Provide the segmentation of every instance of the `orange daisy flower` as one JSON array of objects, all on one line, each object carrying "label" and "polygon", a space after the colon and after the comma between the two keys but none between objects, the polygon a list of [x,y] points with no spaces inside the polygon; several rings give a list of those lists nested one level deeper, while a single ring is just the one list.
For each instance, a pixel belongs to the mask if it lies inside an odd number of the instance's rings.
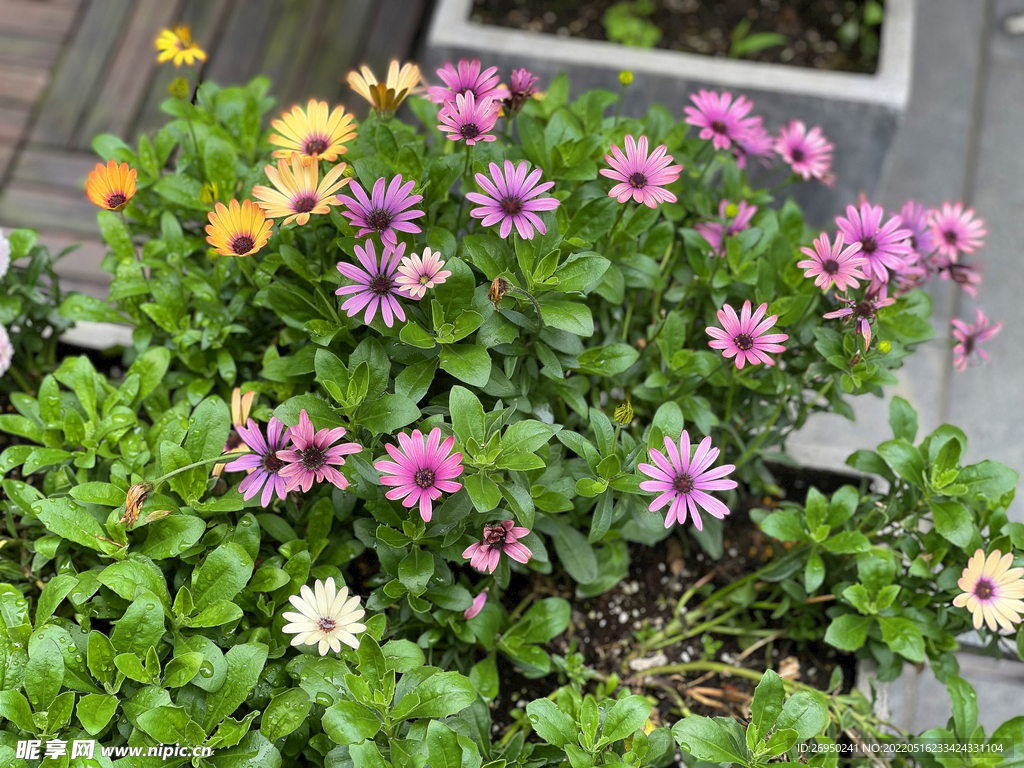
[{"label": "orange daisy flower", "polygon": [[972,613],[974,629],[980,629],[983,622],[995,633],[998,625],[1007,631],[1012,631],[1021,620],[1020,614],[1024,614],[1024,578],[1024,568],[1011,568],[1013,557],[1012,553],[1002,554],[997,548],[986,557],[984,550],[979,548],[970,559],[957,584],[963,592],[954,598],[953,605],[957,607],[965,607]]},{"label": "orange daisy flower", "polygon": [[206,226],[207,242],[216,248],[218,253],[229,256],[246,256],[258,252],[268,241],[273,221],[268,221],[264,210],[258,205],[247,199],[241,205],[235,200],[231,200],[228,208],[218,201],[213,212],[209,213],[210,224]]},{"label": "orange daisy flower", "polygon": [[86,184],[86,193],[90,200],[99,207],[118,212],[123,211],[136,191],[136,180],[137,170],[129,168],[127,163],[117,164],[115,160],[110,160],[106,166],[98,164],[88,177]]},{"label": "orange daisy flower", "polygon": [[391,61],[385,82],[378,82],[372,71],[365,65],[358,71],[351,71],[347,77],[348,85],[370,103],[378,114],[388,115],[397,110],[407,96],[420,91],[419,84],[422,76],[419,67],[408,62],[399,69],[398,61]]},{"label": "orange daisy flower", "polygon": [[336,192],[350,182],[351,178],[341,178],[346,168],[346,163],[340,163],[332,168],[318,184],[319,164],[314,160],[305,159],[299,153],[291,153],[291,168],[285,160],[279,160],[276,168],[270,164],[265,166],[265,173],[276,189],[260,185],[253,186],[253,194],[263,205],[267,216],[273,219],[284,217],[283,226],[295,220],[300,226],[306,224],[311,214],[329,214],[329,206],[338,204]]},{"label": "orange daisy flower", "polygon": [[307,158],[318,157],[331,162],[347,151],[345,144],[356,136],[355,125],[352,115],[346,114],[343,107],[339,106],[329,113],[328,102],[319,102],[314,99],[309,101],[305,111],[301,106],[294,106],[291,111],[282,115],[281,119],[271,121],[272,127],[282,135],[270,134],[270,143],[284,148],[272,152],[275,158],[288,159],[294,151]]},{"label": "orange daisy flower", "polygon": [[170,29],[163,29],[155,42],[155,46],[159,52],[157,62],[162,63],[172,60],[175,67],[180,67],[184,63],[192,67],[196,61],[206,61],[208,55],[191,39],[191,28],[187,25],[181,25]]}]

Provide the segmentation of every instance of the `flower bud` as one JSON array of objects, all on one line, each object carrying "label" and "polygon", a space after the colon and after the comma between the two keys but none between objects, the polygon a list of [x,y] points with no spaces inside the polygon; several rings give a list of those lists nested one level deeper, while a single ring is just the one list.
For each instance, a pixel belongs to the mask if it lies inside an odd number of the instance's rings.
[{"label": "flower bud", "polygon": [[878,346],[880,352],[887,355],[891,351],[892,347],[891,343],[887,341],[881,341]]},{"label": "flower bud", "polygon": [[498,275],[492,283],[488,292],[488,299],[494,303],[495,311],[498,311],[498,305],[501,300],[506,294],[509,288],[509,282],[504,278]]},{"label": "flower bud", "polygon": [[146,500],[152,495],[154,488],[152,484],[146,481],[131,486],[126,496],[125,505],[125,513],[121,521],[128,527],[133,526],[137,521],[142,507]]},{"label": "flower bud", "polygon": [[620,83],[623,87],[627,87],[632,83],[633,79],[633,73],[628,70],[622,70],[619,74],[619,79]]},{"label": "flower bud", "polygon": [[207,205],[211,205],[218,200],[218,188],[216,182],[208,182],[203,184],[200,194],[200,198],[201,202]]},{"label": "flower bud", "polygon": [[737,215],[739,210],[737,205],[734,203],[729,203],[726,208],[726,217],[731,218],[735,218]]},{"label": "flower bud", "polygon": [[626,401],[618,406],[614,413],[614,419],[619,425],[626,426],[633,420],[634,412],[630,402]]},{"label": "flower bud", "polygon": [[184,77],[177,77],[169,84],[168,89],[169,92],[172,97],[183,100],[189,97],[189,83]]}]

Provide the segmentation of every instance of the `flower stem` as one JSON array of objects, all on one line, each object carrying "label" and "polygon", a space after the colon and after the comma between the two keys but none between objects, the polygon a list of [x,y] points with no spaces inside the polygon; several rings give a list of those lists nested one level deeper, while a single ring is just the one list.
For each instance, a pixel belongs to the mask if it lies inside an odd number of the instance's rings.
[{"label": "flower stem", "polygon": [[787,400],[788,388],[781,396],[777,405],[767,425],[753,444],[749,446],[735,463],[737,469],[743,466],[765,439],[773,427]]},{"label": "flower stem", "polygon": [[123,210],[118,212],[121,219],[133,252],[133,255],[136,261],[141,261],[141,257],[136,247],[129,224]]},{"label": "flower stem", "polygon": [[13,365],[8,370],[8,372],[12,377],[25,394],[34,394],[35,390],[24,376],[17,366]]},{"label": "flower stem", "polygon": [[231,453],[225,453],[216,457],[192,463],[176,469],[152,481],[154,489],[170,478],[176,475],[195,468],[212,464],[223,463],[237,459],[251,452],[248,451],[238,451]]},{"label": "flower stem", "polygon": [[460,200],[455,223],[457,232],[460,225],[462,213],[466,200],[466,195],[465,188],[467,185],[467,178],[470,171],[472,159],[472,145],[466,143],[466,163],[462,175],[463,194]]}]

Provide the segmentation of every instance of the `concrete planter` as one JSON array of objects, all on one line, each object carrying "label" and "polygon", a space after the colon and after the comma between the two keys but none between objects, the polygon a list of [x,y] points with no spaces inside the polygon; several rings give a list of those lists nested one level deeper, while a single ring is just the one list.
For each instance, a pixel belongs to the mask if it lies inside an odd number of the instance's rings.
[{"label": "concrete planter", "polygon": [[745,94],[755,102],[755,113],[763,115],[770,131],[794,118],[821,127],[836,147],[833,164],[838,180],[831,190],[818,185],[804,185],[797,196],[811,221],[825,222],[861,193],[874,194],[888,150],[910,96],[915,0],[887,0],[878,69],[875,75],[823,71],[777,64],[765,64],[662,50],[635,49],[612,43],[539,34],[470,22],[472,0],[438,0],[427,38],[424,59],[428,80],[445,61],[479,57],[486,65],[497,65],[506,73],[514,67],[526,67],[541,78],[541,84],[562,72],[568,73],[574,93],[598,86],[618,91],[618,72],[628,69],[634,73],[634,83],[626,92],[624,112],[639,115],[657,101],[681,118],[689,95],[700,88],[727,89]]}]

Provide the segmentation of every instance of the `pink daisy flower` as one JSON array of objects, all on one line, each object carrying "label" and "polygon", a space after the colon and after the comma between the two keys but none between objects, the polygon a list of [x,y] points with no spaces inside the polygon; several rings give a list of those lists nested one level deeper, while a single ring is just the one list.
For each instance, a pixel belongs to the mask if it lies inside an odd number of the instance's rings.
[{"label": "pink daisy flower", "polygon": [[907,200],[902,207],[900,215],[903,227],[911,232],[909,244],[913,251],[920,255],[923,259],[937,249],[934,235],[929,225],[929,219],[932,212],[919,202],[912,200]]},{"label": "pink daisy flower", "polygon": [[858,208],[851,205],[847,206],[847,218],[837,217],[836,222],[846,241],[852,243],[860,243],[862,254],[867,260],[863,267],[863,271],[868,278],[874,278],[881,282],[887,282],[889,278],[889,270],[898,271],[904,266],[904,258],[912,252],[911,246],[907,242],[911,235],[910,230],[903,228],[900,216],[894,214],[883,227],[881,223],[884,212],[881,206],[873,206],[865,200]]},{"label": "pink daisy flower", "polygon": [[754,104],[741,95],[734,102],[730,92],[719,93],[702,90],[698,94],[689,96],[695,106],[687,106],[684,110],[686,114],[686,123],[701,128],[699,138],[712,141],[714,148],[724,150],[729,148],[733,142],[745,138],[752,129],[756,127],[756,118],[746,118]]},{"label": "pink daisy flower", "polygon": [[464,618],[468,620],[473,618],[480,613],[486,603],[488,594],[488,589],[485,589],[475,597],[470,607],[465,610],[464,614]]},{"label": "pink daisy flower", "polygon": [[734,208],[735,212],[731,222],[729,218],[730,202],[723,199],[719,205],[719,217],[725,222],[712,221],[697,223],[694,228],[712,247],[712,252],[719,256],[725,256],[726,250],[725,239],[749,228],[752,217],[756,214],[758,207],[749,204],[745,201],[740,201]]},{"label": "pink daisy flower", "polygon": [[979,267],[955,261],[937,254],[932,263],[941,279],[955,281],[970,297],[977,297],[979,288],[982,282],[982,278]]},{"label": "pink daisy flower", "polygon": [[763,302],[752,314],[750,300],[744,302],[740,317],[728,303],[716,313],[723,328],[709,327],[705,331],[715,339],[709,342],[710,347],[722,350],[725,358],[735,357],[736,369],[742,369],[746,363],[773,365],[774,361],[766,353],[782,353],[785,347],[780,343],[788,339],[788,334],[763,334],[776,323],[777,315],[772,315],[762,320],[769,305]]},{"label": "pink daisy flower", "polygon": [[432,516],[432,502],[440,497],[442,492],[455,493],[463,486],[452,480],[463,472],[461,452],[452,453],[455,439],[453,435],[441,440],[441,429],[435,427],[426,439],[419,430],[414,430],[411,436],[400,432],[397,437],[402,450],[391,444],[385,444],[386,450],[394,461],[380,460],[373,465],[382,474],[381,481],[385,486],[396,486],[385,494],[388,499],[402,499],[403,506],[410,508],[418,503],[422,520],[429,522]]},{"label": "pink daisy flower", "polygon": [[536,93],[535,84],[539,79],[523,67],[511,72],[509,96],[505,98],[503,105],[507,113],[513,115],[519,112],[527,101]]},{"label": "pink daisy flower", "polygon": [[1004,555],[997,548],[987,556],[980,547],[969,560],[967,567],[963,569],[958,585],[962,592],[954,598],[953,605],[960,608],[966,607],[972,614],[974,628],[979,630],[984,622],[992,632],[997,632],[997,625],[1008,632],[1013,632],[1024,613],[1024,582],[1024,568],[1011,568],[1014,559],[1011,551]]},{"label": "pink daisy flower", "polygon": [[423,199],[422,195],[410,195],[416,184],[414,179],[403,185],[400,173],[385,188],[386,180],[382,177],[375,181],[370,197],[359,183],[353,180],[347,189],[355,196],[339,195],[337,199],[348,208],[343,213],[358,229],[357,236],[362,237],[371,233],[378,233],[384,243],[397,244],[396,230],[414,234],[421,232],[421,228],[410,221],[426,214],[421,210],[406,210]]},{"label": "pink daisy flower", "polygon": [[513,520],[506,520],[496,524],[484,526],[482,541],[470,545],[463,553],[463,557],[469,559],[471,566],[483,572],[493,573],[496,569],[502,552],[518,562],[526,564],[532,556],[531,550],[517,540],[529,534],[528,528],[516,526]]},{"label": "pink daisy flower", "polygon": [[690,457],[690,441],[687,431],[683,429],[678,446],[668,435],[664,439],[664,445],[667,456],[657,449],[650,449],[649,454],[654,464],[639,463],[637,468],[650,479],[640,483],[640,489],[660,493],[648,507],[652,513],[670,504],[664,527],[669,528],[675,523],[684,524],[688,510],[696,530],[702,530],[703,525],[699,510],[702,509],[720,520],[730,513],[728,506],[707,492],[727,490],[737,487],[737,481],[723,479],[735,469],[735,465],[723,465],[713,469],[708,469],[719,456],[719,449],[711,447],[711,436],[705,437],[698,446],[694,455]]},{"label": "pink daisy flower", "polygon": [[648,155],[648,141],[644,135],[636,143],[630,134],[625,139],[626,155],[614,144],[611,148],[611,155],[605,155],[605,160],[612,167],[600,170],[601,175],[620,182],[609,191],[609,196],[615,197],[619,203],[625,203],[631,198],[652,208],[663,202],[676,202],[676,197],[662,187],[677,181],[683,165],[670,165],[674,159],[668,154],[665,145],[661,145]]},{"label": "pink daisy flower", "polygon": [[885,283],[876,279],[872,281],[867,292],[877,294],[888,286],[895,286],[894,295],[900,295],[908,290],[922,286],[930,278],[930,268],[928,264],[919,254],[912,252],[905,258],[901,267],[891,273],[889,282]]},{"label": "pink daisy flower", "polygon": [[499,113],[500,103],[489,98],[477,100],[471,91],[463,95],[457,95],[454,101],[447,101],[438,114],[439,129],[445,132],[452,141],[464,140],[469,147],[479,141],[492,142],[496,140],[496,136],[489,133],[495,126]]},{"label": "pink daisy flower", "polygon": [[1002,326],[1001,322],[992,324],[979,307],[976,311],[976,320],[974,324],[968,324],[959,319],[952,319],[952,334],[957,342],[953,349],[954,357],[953,361],[955,369],[962,372],[970,365],[980,364],[979,358],[985,362],[990,360],[989,355],[981,348],[980,344],[998,333]]},{"label": "pink daisy flower", "polygon": [[[773,153],[776,141],[764,127],[762,116],[751,117],[747,134],[735,140],[732,150],[738,168],[745,169],[749,157],[769,158]],[[769,165],[768,160],[762,159],[763,165]]]},{"label": "pink daisy flower", "polygon": [[444,86],[432,86],[427,89],[430,100],[438,104],[456,100],[456,96],[471,93],[477,101],[483,102],[489,99],[503,100],[509,97],[509,91],[500,82],[496,67],[491,67],[481,71],[481,62],[477,59],[470,61],[462,58],[456,67],[450,62],[446,63],[443,68],[437,70],[437,74],[445,84]]},{"label": "pink daisy flower", "polygon": [[490,178],[483,174],[475,174],[476,181],[486,194],[471,192],[465,196],[468,200],[481,206],[470,210],[471,217],[482,219],[483,226],[492,226],[500,222],[499,236],[507,239],[514,225],[521,237],[532,241],[535,227],[542,235],[546,233],[546,226],[535,212],[553,210],[558,207],[559,201],[551,196],[537,197],[555,186],[553,181],[539,183],[543,171],[537,167],[527,176],[529,165],[526,161],[515,164],[509,160],[504,160],[504,173],[495,162],[489,164]]},{"label": "pink daisy flower", "polygon": [[815,179],[824,180],[828,177],[831,165],[833,145],[828,142],[818,126],[813,127],[808,131],[805,124],[798,120],[793,120],[788,127],[781,128],[779,137],[775,144],[775,148],[795,174],[799,175],[805,180]]},{"label": "pink daisy flower", "polygon": [[362,267],[342,262],[337,263],[338,270],[346,277],[355,281],[355,285],[342,286],[335,291],[336,295],[349,295],[340,308],[352,318],[365,308],[364,323],[370,325],[379,307],[384,324],[391,329],[395,317],[404,322],[406,318],[403,308],[397,300],[397,296],[410,297],[409,291],[396,279],[396,273],[405,251],[405,243],[399,243],[396,249],[386,243],[378,264],[373,241],[367,238],[363,247],[355,246],[356,255]]},{"label": "pink daisy flower", "polygon": [[360,452],[363,448],[356,443],[335,444],[348,432],[343,427],[315,431],[304,408],[298,424],[290,429],[291,448],[277,451],[277,458],[286,463],[279,471],[280,476],[287,479],[286,492],[294,490],[300,486],[305,493],[311,488],[314,479],[318,482],[328,481],[344,491],[348,486],[347,478],[334,467],[346,464],[343,456]]},{"label": "pink daisy flower", "polygon": [[856,333],[864,337],[865,351],[869,348],[872,335],[871,326],[875,319],[879,309],[894,304],[896,299],[887,297],[884,285],[879,294],[869,293],[861,300],[840,297],[836,297],[849,306],[823,315],[824,319],[850,318],[856,323]]},{"label": "pink daisy flower", "polygon": [[275,417],[271,417],[267,429],[267,439],[264,438],[258,425],[254,420],[249,419],[246,426],[237,426],[236,429],[242,441],[253,451],[227,464],[224,469],[230,472],[247,471],[251,472],[240,482],[239,489],[246,501],[262,490],[261,503],[263,507],[268,507],[275,492],[280,500],[285,500],[287,479],[279,473],[286,464],[276,454],[284,448],[290,436],[290,431]]},{"label": "pink daisy flower", "polygon": [[964,210],[963,203],[952,204],[945,202],[940,210],[932,211],[929,223],[940,255],[955,261],[960,253],[974,253],[982,244],[987,231],[982,220],[975,216],[973,209]]},{"label": "pink daisy flower", "polygon": [[859,267],[868,261],[860,253],[862,244],[854,243],[845,247],[843,233],[837,234],[834,246],[830,243],[828,234],[823,232],[818,239],[814,240],[814,249],[803,247],[800,251],[811,258],[797,263],[798,268],[806,269],[805,278],[815,277],[815,285],[827,291],[833,283],[839,291],[845,291],[849,288],[859,288],[859,280],[867,280]]},{"label": "pink daisy flower", "polygon": [[419,300],[423,298],[427,290],[444,283],[452,272],[442,269],[446,263],[440,257],[440,253],[426,247],[423,252],[422,258],[415,254],[403,258],[397,269],[399,275],[396,279],[397,286],[406,290],[411,298]]}]

